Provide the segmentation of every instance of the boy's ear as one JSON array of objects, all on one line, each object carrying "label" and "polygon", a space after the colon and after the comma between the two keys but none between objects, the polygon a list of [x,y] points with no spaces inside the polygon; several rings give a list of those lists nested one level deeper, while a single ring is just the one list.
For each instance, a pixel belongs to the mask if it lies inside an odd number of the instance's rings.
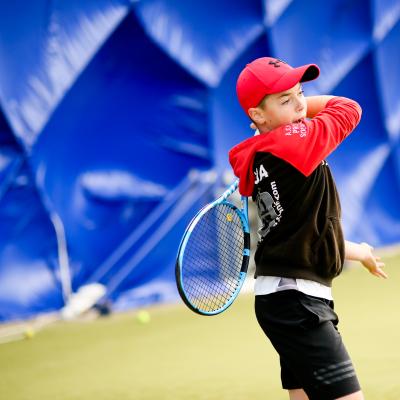
[{"label": "boy's ear", "polygon": [[248,114],[255,124],[262,124],[265,122],[265,118],[262,112],[259,108],[249,108],[248,110]]}]

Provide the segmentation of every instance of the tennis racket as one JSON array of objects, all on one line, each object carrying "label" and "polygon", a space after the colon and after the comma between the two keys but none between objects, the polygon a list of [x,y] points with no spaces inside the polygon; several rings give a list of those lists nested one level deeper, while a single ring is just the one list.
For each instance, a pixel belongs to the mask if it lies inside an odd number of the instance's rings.
[{"label": "tennis racket", "polygon": [[227,309],[233,302],[239,293],[246,276],[250,255],[250,238],[248,218],[248,197],[241,197],[241,210],[227,199],[238,189],[238,181],[236,181],[217,199],[200,210],[187,227],[179,247],[176,264],[176,280],[179,293],[184,303],[193,311],[202,315],[216,315]]}]

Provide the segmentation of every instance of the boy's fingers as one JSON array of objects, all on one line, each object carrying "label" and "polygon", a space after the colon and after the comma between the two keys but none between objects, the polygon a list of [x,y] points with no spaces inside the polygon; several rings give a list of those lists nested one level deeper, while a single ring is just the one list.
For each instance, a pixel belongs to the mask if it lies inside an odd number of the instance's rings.
[{"label": "boy's fingers", "polygon": [[376,276],[386,278],[384,279],[388,278],[388,275],[383,271],[379,269],[375,272],[375,274]]}]

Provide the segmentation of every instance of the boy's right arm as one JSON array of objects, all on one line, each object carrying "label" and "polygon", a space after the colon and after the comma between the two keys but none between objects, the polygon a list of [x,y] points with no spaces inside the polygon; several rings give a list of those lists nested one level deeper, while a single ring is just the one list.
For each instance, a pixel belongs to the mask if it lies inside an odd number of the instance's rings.
[{"label": "boy's right arm", "polygon": [[357,102],[343,97],[327,96],[317,96],[307,98],[307,103],[310,107],[308,115],[315,115],[313,119],[307,120],[302,123],[295,123],[282,126],[276,131],[279,136],[271,148],[270,152],[290,163],[306,176],[309,176],[322,161],[350,134],[360,121],[362,111]]}]

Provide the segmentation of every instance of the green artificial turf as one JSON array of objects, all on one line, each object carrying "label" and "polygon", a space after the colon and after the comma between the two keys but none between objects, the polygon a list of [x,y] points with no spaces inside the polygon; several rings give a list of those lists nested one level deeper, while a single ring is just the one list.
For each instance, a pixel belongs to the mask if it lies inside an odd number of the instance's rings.
[{"label": "green artificial turf", "polygon": [[[94,321],[58,322],[37,333],[33,338],[0,345],[0,400],[121,400],[159,400],[234,399],[271,400],[287,399],[287,394],[281,389],[277,356],[258,326],[253,313],[253,299],[251,295],[241,295],[231,308],[219,316],[204,317],[193,314],[181,304],[149,308],[151,319],[150,323],[139,323],[134,312],[117,314]],[[385,258],[390,279],[386,280],[375,278],[357,264],[342,274],[334,283],[335,306],[340,318],[339,328],[356,367],[367,400],[400,400],[400,257]]]}]

